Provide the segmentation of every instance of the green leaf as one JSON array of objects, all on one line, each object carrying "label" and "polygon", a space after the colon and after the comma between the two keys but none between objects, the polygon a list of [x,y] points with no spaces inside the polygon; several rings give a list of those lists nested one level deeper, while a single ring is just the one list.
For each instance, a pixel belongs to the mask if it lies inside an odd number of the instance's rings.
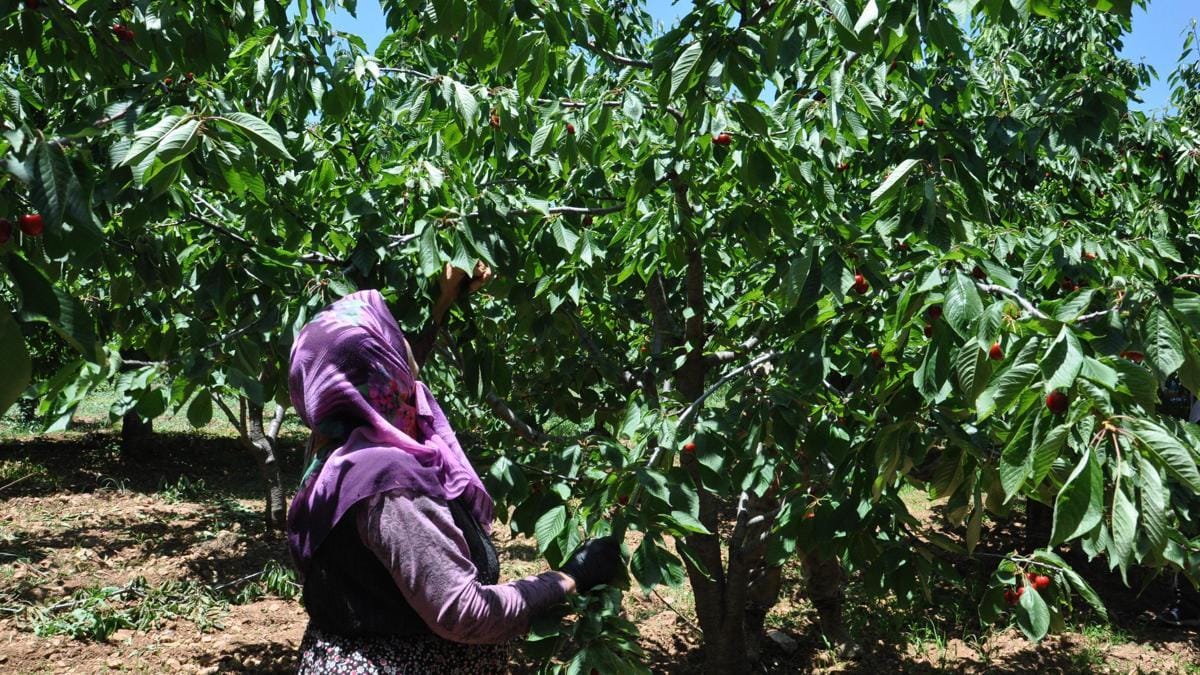
[{"label": "green leaf", "polygon": [[563,218],[557,218],[551,227],[556,243],[564,250],[568,253],[574,253],[579,240],[578,236],[567,228]]},{"label": "green leaf", "polygon": [[157,147],[156,155],[160,161],[167,162],[178,160],[186,156],[197,145],[201,126],[200,120],[191,119],[174,128],[162,138]]},{"label": "green leaf", "polygon": [[554,122],[548,122],[536,131],[531,141],[530,150],[530,156],[537,156],[543,149],[554,126]]},{"label": "green leaf", "polygon": [[1141,530],[1148,547],[1158,557],[1167,543],[1170,529],[1169,516],[1170,496],[1157,467],[1145,457],[1138,453],[1139,497],[1142,515]]},{"label": "green leaf", "polygon": [[29,384],[32,376],[32,362],[28,353],[22,333],[7,304],[0,300],[0,354],[5,355],[0,361],[0,417],[4,414],[21,395]]},{"label": "green leaf", "polygon": [[1047,550],[1034,551],[1033,557],[1036,561],[1054,566],[1065,576],[1070,584],[1098,614],[1102,621],[1108,621],[1108,613],[1099,596],[1092,587],[1059,556],[1054,552]]},{"label": "green leaf", "polygon": [[1189,448],[1168,430],[1154,422],[1146,419],[1132,419],[1127,422],[1127,426],[1135,436],[1150,452],[1159,463],[1166,468],[1169,473],[1182,482],[1194,493],[1200,493],[1200,473],[1197,469],[1197,464]]},{"label": "green leaf", "polygon": [[1019,607],[1017,613],[1017,621],[1020,628],[1029,640],[1036,642],[1040,641],[1048,632],[1050,625],[1050,614],[1048,606],[1035,589],[1027,585],[1019,600]]},{"label": "green leaf", "polygon": [[862,13],[856,22],[853,29],[855,33],[860,35],[878,19],[879,11],[875,0],[868,0],[864,8]]},{"label": "green leaf", "polygon": [[653,537],[647,536],[635,551],[630,562],[630,570],[639,584],[647,594],[656,586],[663,583],[676,587],[682,584],[685,578],[682,564],[679,559],[658,545]]},{"label": "green leaf", "polygon": [[1061,329],[1058,336],[1039,364],[1045,380],[1044,390],[1048,392],[1058,389],[1068,389],[1073,385],[1083,366],[1084,360],[1084,354],[1076,336],[1065,324]]},{"label": "green leaf", "polygon": [[1184,362],[1182,338],[1178,330],[1165,311],[1156,306],[1151,309],[1143,327],[1146,357],[1162,377],[1175,372]]},{"label": "green leaf", "polygon": [[15,253],[10,253],[7,259],[8,267],[22,300],[21,311],[23,320],[42,320],[48,323],[88,360],[98,360],[97,341],[94,322],[81,302],[55,285],[37,268]]},{"label": "green leaf", "polygon": [[137,132],[133,141],[122,159],[121,164],[126,166],[140,162],[148,156],[157,146],[161,139],[169,133],[186,118],[178,115],[167,115],[152,127]]},{"label": "green leaf", "polygon": [[1031,382],[1038,369],[1037,364],[1030,363],[1015,364],[995,378],[978,398],[976,405],[978,416],[981,421],[997,412],[1004,412],[1018,399],[1020,395],[1028,391]]},{"label": "green leaf", "polygon": [[1124,489],[1117,488],[1114,493],[1111,515],[1111,525],[1110,530],[1113,542],[1113,546],[1110,550],[1119,566],[1124,580],[1129,565],[1134,559],[1135,546],[1138,520],[1138,512],[1133,502],[1127,495]]},{"label": "green leaf", "polygon": [[906,159],[899,163],[890,173],[885,179],[870,195],[870,203],[874,204],[890,194],[901,185],[906,176],[911,172],[913,168],[920,164],[920,160],[912,159]]},{"label": "green leaf", "polygon": [[437,227],[432,223],[427,223],[419,238],[418,252],[423,276],[433,276],[439,274],[443,268],[442,260],[437,241]]},{"label": "green leaf", "polygon": [[476,99],[467,86],[460,82],[454,81],[454,90],[456,107],[462,118],[466,127],[470,128],[475,125],[475,122],[478,115],[478,105]]},{"label": "green leaf", "polygon": [[1101,522],[1103,505],[1103,479],[1101,467],[1090,448],[1085,450],[1080,460],[1056,498],[1051,543],[1054,546],[1089,532]]},{"label": "green leaf", "polygon": [[238,130],[259,146],[271,153],[289,160],[293,159],[284,146],[282,138],[276,130],[260,118],[248,113],[234,112],[213,119],[219,122],[223,122]]},{"label": "green leaf", "polygon": [[61,226],[64,214],[67,207],[68,194],[73,177],[68,163],[61,149],[57,145],[41,141],[34,148],[30,158],[33,168],[30,196],[39,213],[45,219],[47,227],[56,228]]},{"label": "green leaf", "polygon": [[670,513],[670,522],[678,526],[679,530],[700,534],[712,534],[697,518],[690,514],[682,511],[675,510]]},{"label": "green leaf", "polygon": [[213,414],[213,410],[212,393],[207,389],[203,389],[196,394],[188,407],[187,412],[187,418],[192,427],[198,429],[204,427],[211,421]]},{"label": "green leaf", "polygon": [[544,513],[537,521],[534,528],[536,538],[538,542],[539,553],[545,554],[548,549],[565,531],[568,518],[565,506],[559,505]]},{"label": "green leaf", "polygon": [[671,86],[669,92],[669,97],[673,98],[688,78],[701,55],[703,49],[701,41],[697,39],[690,44],[680,55],[672,67],[671,80]]},{"label": "green leaf", "polygon": [[950,280],[946,293],[944,309],[944,316],[953,329],[962,337],[966,338],[973,334],[973,325],[983,313],[983,305],[974,282],[968,277],[960,272],[956,272]]},{"label": "green leaf", "polygon": [[1034,452],[1032,446],[1034,422],[1038,419],[1036,414],[1026,414],[1022,422],[1017,428],[1004,448],[1001,455],[999,467],[999,472],[1006,502],[1018,492],[1033,469]]}]

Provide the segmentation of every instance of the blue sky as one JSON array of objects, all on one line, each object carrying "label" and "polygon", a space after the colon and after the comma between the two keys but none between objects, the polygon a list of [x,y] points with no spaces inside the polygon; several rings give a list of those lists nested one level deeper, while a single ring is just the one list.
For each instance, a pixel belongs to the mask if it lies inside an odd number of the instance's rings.
[{"label": "blue sky", "polygon": [[[1126,37],[1123,55],[1135,62],[1145,62],[1158,72],[1158,80],[1143,93],[1144,104],[1136,107],[1149,111],[1161,110],[1167,106],[1169,93],[1166,79],[1175,66],[1184,40],[1184,34],[1193,19],[1200,18],[1200,0],[1152,0],[1146,10],[1135,9],[1132,33]],[[357,18],[342,12],[333,16],[332,20],[338,28],[360,35],[372,50],[385,35],[385,23],[377,0],[359,0]],[[673,23],[690,5],[690,0],[648,0],[645,4],[653,17],[665,24]]]}]

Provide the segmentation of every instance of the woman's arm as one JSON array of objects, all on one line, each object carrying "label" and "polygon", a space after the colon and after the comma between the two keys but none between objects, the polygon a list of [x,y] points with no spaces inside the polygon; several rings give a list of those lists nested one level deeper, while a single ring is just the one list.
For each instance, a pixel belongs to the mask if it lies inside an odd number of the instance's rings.
[{"label": "woman's arm", "polygon": [[490,281],[493,275],[492,270],[482,262],[477,262],[471,278],[467,279],[467,273],[446,263],[439,281],[440,295],[432,310],[430,320],[410,343],[411,354],[418,368],[423,366],[432,352],[440,328],[449,309],[458,300],[464,289],[469,293],[473,293]]},{"label": "woman's arm", "polygon": [[394,491],[381,494],[364,503],[357,520],[360,537],[389,571],[407,601],[437,635],[455,642],[485,644],[507,642],[527,632],[532,616],[563,601],[567,593],[574,591],[574,579],[566,574],[554,571],[503,584],[483,585],[476,580],[477,569],[470,558],[466,542],[446,503],[433,498]]}]

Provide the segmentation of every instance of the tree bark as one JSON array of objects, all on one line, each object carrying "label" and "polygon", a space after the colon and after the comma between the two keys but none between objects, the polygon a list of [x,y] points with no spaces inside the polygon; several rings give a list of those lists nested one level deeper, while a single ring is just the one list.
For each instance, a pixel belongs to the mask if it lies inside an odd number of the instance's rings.
[{"label": "tree bark", "polygon": [[827,641],[836,648],[842,658],[852,658],[858,656],[861,650],[851,638],[845,628],[843,612],[846,578],[840,563],[836,558],[825,558],[811,553],[803,559],[807,595],[818,613],[820,628]]},{"label": "tree bark", "polygon": [[[120,447],[122,454],[128,457],[141,450],[140,446],[153,435],[153,420],[144,419],[133,409],[125,411],[122,420]],[[121,351],[121,359],[146,359],[148,355],[143,351]],[[122,373],[136,368],[123,363],[120,368]]]},{"label": "tree bark", "polygon": [[286,503],[280,470],[275,453],[277,436],[282,425],[285,410],[281,405],[277,407],[269,428],[264,423],[262,406],[248,401],[244,398],[239,398],[239,413],[235,415],[219,396],[214,396],[215,401],[238,431],[241,444],[251,453],[259,467],[260,473],[266,485],[264,518],[268,531],[283,531],[286,525]]},{"label": "tree bark", "polygon": [[143,419],[134,409],[125,412],[122,419],[121,440],[121,451],[127,453],[133,451],[136,446],[153,435],[153,420]]},{"label": "tree bark", "polygon": [[250,451],[258,464],[262,476],[267,485],[265,505],[265,517],[268,530],[282,531],[286,525],[286,505],[280,470],[275,453],[275,443],[283,415],[283,408],[278,406],[269,431],[264,425],[262,406],[248,402],[245,432],[242,438],[243,445]]}]

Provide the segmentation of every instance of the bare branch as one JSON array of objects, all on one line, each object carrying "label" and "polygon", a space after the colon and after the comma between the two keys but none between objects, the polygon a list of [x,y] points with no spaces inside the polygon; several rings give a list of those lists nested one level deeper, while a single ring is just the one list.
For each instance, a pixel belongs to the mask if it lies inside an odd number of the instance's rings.
[{"label": "bare branch", "polygon": [[286,408],[278,404],[269,428],[266,434],[272,444],[276,441],[280,432],[286,413]]},{"label": "bare branch", "polygon": [[1015,291],[1002,286],[980,282],[976,282],[977,287],[982,291],[990,293],[1005,295],[1013,299],[1028,313],[1036,318],[1043,319],[1049,319],[1048,315],[1038,309],[1028,300]]},{"label": "bare branch", "polygon": [[245,426],[240,422],[238,417],[223,400],[221,396],[217,394],[212,394],[213,398],[217,404],[222,410],[230,422],[240,433],[244,438],[246,435]]},{"label": "bare branch", "polygon": [[733,350],[719,351],[711,353],[705,356],[705,364],[707,368],[733,361],[746,352],[752,350],[762,341],[757,337],[751,337],[739,345]]},{"label": "bare branch", "polygon": [[615,53],[598,46],[593,42],[582,42],[578,44],[585,49],[619,65],[627,67],[641,68],[646,69],[653,68],[653,63],[649,61],[641,59],[637,59]]}]

